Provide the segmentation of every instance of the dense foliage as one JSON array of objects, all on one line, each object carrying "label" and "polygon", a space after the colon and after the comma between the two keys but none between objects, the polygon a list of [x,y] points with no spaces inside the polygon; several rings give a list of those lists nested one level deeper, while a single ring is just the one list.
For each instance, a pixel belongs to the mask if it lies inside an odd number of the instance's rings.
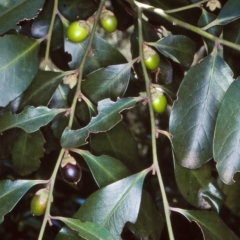
[{"label": "dense foliage", "polygon": [[0,144],[0,239],[76,240],[81,239],[95,240],[142,239],[208,239],[237,240],[240,236],[239,223],[240,207],[239,197],[240,181],[238,173],[240,169],[240,81],[239,77],[240,39],[240,0],[138,0],[45,0],[8,0],[0,0]]}]

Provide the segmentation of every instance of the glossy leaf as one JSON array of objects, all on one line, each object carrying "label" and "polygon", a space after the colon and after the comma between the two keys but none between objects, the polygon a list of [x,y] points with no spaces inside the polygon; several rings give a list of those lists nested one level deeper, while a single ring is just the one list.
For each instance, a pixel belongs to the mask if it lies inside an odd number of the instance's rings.
[{"label": "glossy leaf", "polygon": [[[216,19],[216,15],[213,14],[207,11],[203,8],[202,9],[202,14],[198,22],[198,26],[200,27],[204,27],[205,26],[209,23]],[[207,53],[211,53],[213,50],[215,46],[215,42],[208,39],[204,38],[204,42]],[[219,37],[222,32],[222,27],[220,26],[215,26],[210,28],[206,31],[213,35]]]},{"label": "glossy leaf", "polygon": [[225,195],[226,195],[226,199],[225,204],[229,209],[232,213],[238,216],[240,216],[240,200],[239,202],[240,196],[240,190],[239,192],[240,186],[240,174],[238,173],[237,173],[234,178],[236,182],[234,184],[230,185],[223,184],[222,188]]},{"label": "glossy leaf", "polygon": [[66,77],[67,73],[65,72],[57,72],[45,71],[39,70],[37,74],[30,85],[27,89],[20,97],[20,104],[19,109],[24,109],[22,108],[28,105],[33,106],[37,106],[41,105],[46,106],[48,105],[55,91],[62,80],[65,75]]},{"label": "glossy leaf", "polygon": [[73,21],[82,19],[86,20],[88,17],[92,16],[97,9],[97,5],[96,1],[92,0],[87,0],[89,1],[83,0],[59,0],[58,8],[61,14],[70,21]]},{"label": "glossy leaf", "polygon": [[[94,71],[103,67],[106,67],[110,65],[115,65],[120,64],[128,62],[127,61],[123,55],[116,49],[110,44],[99,36],[95,35],[94,39],[92,44],[91,51],[88,56],[84,68],[84,75],[86,75]],[[82,42],[77,44],[71,42],[67,40],[65,42],[65,51],[72,55],[72,61],[68,63],[71,69],[78,69],[81,61],[86,50],[89,38],[86,39],[86,40]]]},{"label": "glossy leaf", "polygon": [[66,109],[50,109],[46,107],[36,107],[38,108],[30,107],[26,107],[21,113],[17,114],[5,113],[0,119],[0,132],[2,132],[12,128],[20,128],[29,133],[37,131],[39,128],[47,124],[58,114],[66,111]]},{"label": "glossy leaf", "polygon": [[17,0],[19,1],[13,0],[4,1],[6,0],[0,0],[1,11],[0,12],[0,34],[1,34],[11,29],[17,29],[17,23],[24,19],[28,18],[28,19],[36,17],[36,16],[38,12],[42,7],[45,1],[43,0],[34,1],[22,0]]},{"label": "glossy leaf", "polygon": [[226,91],[233,80],[232,77],[232,71],[224,61],[217,55],[213,56],[209,55],[198,64],[191,68],[185,76],[178,91],[178,98],[174,103],[171,113],[170,120],[170,131],[173,136],[173,144],[176,160],[183,166],[189,168],[194,169],[199,167],[208,161],[213,157],[212,148],[215,123],[220,105]]},{"label": "glossy leaf", "polygon": [[113,102],[109,99],[104,99],[98,103],[98,115],[92,118],[89,124],[85,127],[81,129],[77,130],[71,130],[67,127],[64,131],[61,140],[61,144],[63,148],[68,148],[77,147],[86,144],[86,140],[88,137],[90,132],[97,133],[103,131],[107,131],[114,127],[118,123],[121,121],[121,115],[119,114],[122,110],[133,107],[136,102],[140,100],[140,98],[122,98],[124,99],[119,99],[115,102]]},{"label": "glossy leaf", "polygon": [[220,108],[216,123],[214,138],[213,149],[214,159],[217,163],[217,169],[221,179],[224,183],[229,184],[233,184],[234,182],[233,177],[235,173],[240,171],[240,148],[239,150],[240,131],[239,127],[240,125],[238,120],[240,117],[240,109],[239,104],[240,98],[239,94],[240,88],[240,78],[232,83],[225,95]]},{"label": "glossy leaf", "polygon": [[238,0],[228,0],[222,8],[216,19],[208,25],[206,26],[206,30],[207,29],[213,26],[218,25],[225,25],[239,18],[240,16],[240,1]]},{"label": "glossy leaf", "polygon": [[95,192],[89,197],[76,214],[75,217],[76,217],[83,221],[90,221],[96,223],[105,228],[109,230],[112,235],[117,239],[121,239],[120,235],[124,226],[126,222],[136,222],[139,211],[140,204],[141,200],[143,182],[146,175],[151,169],[146,169],[146,170],[116,182],[105,187]]},{"label": "glossy leaf", "polygon": [[156,47],[162,54],[176,62],[181,63],[183,66],[188,67],[191,65],[196,50],[196,46],[194,41],[187,37],[182,35],[171,35],[169,36],[161,39],[154,43],[146,43],[149,45]]},{"label": "glossy leaf", "polygon": [[100,156],[95,156],[93,155],[88,151],[77,149],[71,149],[71,151],[73,151],[81,155],[84,159],[88,165],[97,184],[100,188],[105,187],[105,186],[130,175],[130,172],[121,162],[114,158],[106,155]]},{"label": "glossy leaf", "polygon": [[[119,160],[126,166],[134,173],[142,169],[141,163],[139,160],[137,142],[129,131],[125,127],[122,122],[120,122],[110,130],[106,132],[102,132],[97,134],[90,134],[90,142],[91,148],[94,154],[99,155],[105,154],[113,157]],[[124,151],[121,150],[124,149]]]},{"label": "glossy leaf", "polygon": [[46,181],[40,180],[21,180],[13,181],[7,180],[3,180],[1,181],[0,182],[0,206],[1,204],[0,213],[0,223],[4,222],[3,221],[4,215],[5,215],[12,210],[17,203],[30,188],[35,185],[40,184],[46,183]]},{"label": "glossy leaf", "polygon": [[81,222],[81,221],[77,219],[65,218],[61,217],[57,217],[57,219],[61,220],[63,222],[72,229],[77,231],[79,235],[80,236],[87,240],[113,240],[115,239],[108,230],[94,223],[90,222]]},{"label": "glossy leaf", "polygon": [[211,208],[218,212],[220,211],[221,207],[224,203],[225,197],[223,193],[219,188],[215,180],[212,176],[211,170],[211,165],[207,163],[199,168],[194,170],[185,168],[181,166],[175,160],[174,168],[175,176],[178,187],[181,193],[188,203],[198,208],[203,209],[207,209]]},{"label": "glossy leaf", "polygon": [[35,171],[39,168],[40,164],[39,158],[43,156],[44,152],[44,150],[43,146],[45,142],[42,135],[40,131],[36,131],[36,132],[30,134],[23,131],[21,131],[17,136],[15,140],[14,141],[13,147],[11,152],[12,154],[12,158],[14,169],[18,174],[23,175],[21,176],[27,175]]},{"label": "glossy leaf", "polygon": [[26,38],[19,35],[6,35],[0,38],[0,47],[1,51],[0,60],[0,86],[1,84],[0,93],[0,106],[5,106],[11,101],[21,94],[28,87],[35,75],[38,69],[39,62],[38,58],[38,54],[39,42],[35,40]]},{"label": "glossy leaf", "polygon": [[176,208],[171,208],[171,210],[179,213],[185,216],[189,221],[193,221],[197,223],[197,225],[201,228],[203,235],[204,239],[209,240],[224,240],[228,239],[235,240],[239,240],[239,239],[227,226],[222,220],[219,216],[219,215],[214,212],[205,211],[193,210],[187,210]]},{"label": "glossy leaf", "polygon": [[122,97],[126,90],[127,89],[130,77],[132,63],[127,64],[111,65],[106,68],[97,70],[87,76],[86,81],[83,82],[82,86],[82,90],[83,94],[87,96],[93,103],[97,104],[97,102],[103,99],[107,98],[111,98],[111,99],[116,101],[117,97]]}]

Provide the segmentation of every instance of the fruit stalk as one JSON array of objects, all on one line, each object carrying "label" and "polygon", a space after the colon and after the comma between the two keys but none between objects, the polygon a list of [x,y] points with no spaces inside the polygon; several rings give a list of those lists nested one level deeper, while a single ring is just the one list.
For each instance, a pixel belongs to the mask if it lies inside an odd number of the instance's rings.
[{"label": "fruit stalk", "polygon": [[156,145],[156,130],[154,114],[153,109],[151,104],[153,100],[152,97],[150,89],[150,80],[143,60],[144,58],[142,47],[143,42],[142,25],[142,12],[141,8],[138,7],[138,29],[139,47],[139,51],[142,67],[145,80],[145,85],[147,93],[149,109],[150,118],[151,124],[152,147],[153,163],[155,169],[157,173],[158,180],[160,187],[161,195],[162,193],[163,204],[166,220],[169,236],[169,240],[174,240],[174,238],[170,217],[170,211],[168,201],[166,196],[165,189],[158,162],[157,152]]}]

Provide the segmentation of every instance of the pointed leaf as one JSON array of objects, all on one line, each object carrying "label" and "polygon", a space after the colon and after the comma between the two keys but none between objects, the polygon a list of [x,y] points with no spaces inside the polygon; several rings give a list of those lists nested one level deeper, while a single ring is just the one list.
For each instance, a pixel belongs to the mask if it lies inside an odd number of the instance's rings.
[{"label": "pointed leaf", "polygon": [[38,108],[31,107],[27,107],[19,114],[12,114],[9,112],[3,115],[0,119],[0,132],[2,132],[12,128],[20,128],[29,133],[37,131],[39,128],[47,124],[58,114],[66,111],[66,109],[50,109],[46,107],[36,107]]},{"label": "pointed leaf", "polygon": [[212,146],[215,123],[219,108],[224,95],[232,81],[232,71],[224,61],[218,55],[212,56],[210,55],[205,58],[198,64],[191,68],[184,78],[178,91],[178,98],[174,103],[170,118],[170,131],[173,135],[173,145],[176,159],[182,166],[193,169],[199,167],[206,162],[211,159],[213,155],[212,150]]},{"label": "pointed leaf", "polygon": [[45,142],[42,135],[40,131],[36,131],[36,132],[30,134],[23,131],[21,131],[17,136],[14,142],[13,147],[11,152],[12,154],[12,159],[15,171],[22,176],[27,175],[35,171],[39,168],[40,163],[39,158],[43,156],[44,152],[43,146]]},{"label": "pointed leaf", "polygon": [[64,131],[61,140],[61,144],[63,148],[71,148],[80,146],[86,144],[86,140],[88,137],[90,132],[97,133],[101,131],[105,131],[109,130],[121,121],[121,115],[119,114],[122,110],[133,107],[137,101],[141,100],[141,98],[132,98],[131,97],[127,98],[119,99],[115,102],[113,102],[109,99],[104,99],[98,103],[98,115],[92,118],[90,123],[85,127],[81,129],[77,130],[71,130],[67,127]]},{"label": "pointed leaf", "polygon": [[218,17],[212,22],[208,25],[206,26],[206,30],[207,29],[213,26],[218,25],[225,25],[239,18],[240,16],[240,1],[238,0],[228,0],[223,7],[218,15]]},{"label": "pointed leaf", "polygon": [[214,155],[214,159],[217,163],[217,169],[221,178],[224,183],[229,184],[233,184],[233,177],[235,173],[240,171],[240,135],[240,125],[239,121],[240,115],[240,107],[239,105],[240,97],[239,93],[240,89],[240,76],[237,80],[232,83],[225,95],[220,108],[216,123],[214,138],[213,149]]},{"label": "pointed leaf", "polygon": [[109,230],[112,235],[117,239],[121,239],[120,235],[124,226],[126,222],[136,222],[139,211],[140,204],[141,200],[143,182],[146,175],[151,169],[146,169],[146,170],[116,182],[105,187],[93,193],[86,201],[82,206],[75,216],[84,221],[90,221],[96,223],[105,228]]},{"label": "pointed leaf", "polygon": [[193,221],[197,223],[197,224],[201,229],[205,240],[224,240],[228,239],[235,240],[239,240],[239,239],[227,226],[222,220],[219,216],[219,215],[214,212],[205,211],[193,210],[187,210],[176,208],[171,208],[171,210],[179,213],[185,216],[189,221]]},{"label": "pointed leaf", "polygon": [[194,41],[187,37],[182,35],[170,35],[170,36],[163,38],[158,41],[154,43],[146,43],[149,45],[156,47],[162,54],[176,62],[181,63],[183,66],[188,67],[190,66],[193,60],[194,55],[196,51],[196,45]]},{"label": "pointed leaf", "polygon": [[11,29],[17,29],[17,23],[24,19],[29,18],[27,19],[33,18],[37,15],[38,11],[42,8],[45,1],[43,0],[34,1],[22,0],[17,0],[19,1],[13,0],[4,1],[6,0],[0,0],[1,11],[0,14],[0,34],[5,32]]},{"label": "pointed leaf", "polygon": [[30,85],[27,89],[22,95],[20,100],[20,104],[19,108],[22,110],[26,105],[35,106],[47,106],[53,95],[58,86],[62,80],[65,75],[66,77],[67,73],[65,72],[55,72],[38,70],[37,74]]},{"label": "pointed leaf", "polygon": [[39,63],[38,54],[39,42],[35,40],[31,39],[18,35],[6,35],[0,38],[0,47],[1,51],[0,60],[0,86],[1,84],[0,93],[0,106],[4,107],[11,101],[21,94],[28,87],[35,75],[38,69]]},{"label": "pointed leaf", "polygon": [[126,64],[112,65],[104,69],[99,69],[92,73],[87,76],[86,81],[83,82],[82,86],[82,90],[83,94],[87,96],[89,100],[96,104],[99,101],[106,98],[111,98],[111,99],[116,101],[117,97],[122,97],[126,90],[128,86],[131,71],[132,63],[128,63]]},{"label": "pointed leaf", "polygon": [[90,222],[81,222],[81,221],[77,219],[65,218],[61,217],[57,217],[57,219],[61,220],[63,222],[69,227],[72,229],[77,231],[79,235],[80,236],[87,240],[113,240],[115,239],[108,230],[94,223]]},{"label": "pointed leaf", "polygon": [[130,172],[121,162],[114,158],[109,156],[95,156],[93,155],[88,151],[77,149],[71,149],[71,151],[75,152],[81,155],[84,159],[88,165],[91,171],[96,182],[100,188],[105,187],[105,186],[114,182],[130,175]]},{"label": "pointed leaf", "polygon": [[46,181],[40,180],[19,180],[12,182],[14,181],[7,180],[4,180],[0,181],[0,225],[3,221],[4,215],[5,215],[12,210],[17,203],[30,188],[35,185],[40,184],[46,183]]}]

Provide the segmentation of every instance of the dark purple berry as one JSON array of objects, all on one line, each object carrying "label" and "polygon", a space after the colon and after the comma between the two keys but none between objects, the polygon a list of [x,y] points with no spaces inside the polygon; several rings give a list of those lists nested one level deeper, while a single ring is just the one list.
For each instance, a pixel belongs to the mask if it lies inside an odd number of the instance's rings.
[{"label": "dark purple berry", "polygon": [[82,175],[82,171],[80,165],[78,163],[74,164],[68,163],[63,167],[61,167],[61,174],[64,180],[68,182],[69,183],[73,183],[77,184],[80,180]]}]

